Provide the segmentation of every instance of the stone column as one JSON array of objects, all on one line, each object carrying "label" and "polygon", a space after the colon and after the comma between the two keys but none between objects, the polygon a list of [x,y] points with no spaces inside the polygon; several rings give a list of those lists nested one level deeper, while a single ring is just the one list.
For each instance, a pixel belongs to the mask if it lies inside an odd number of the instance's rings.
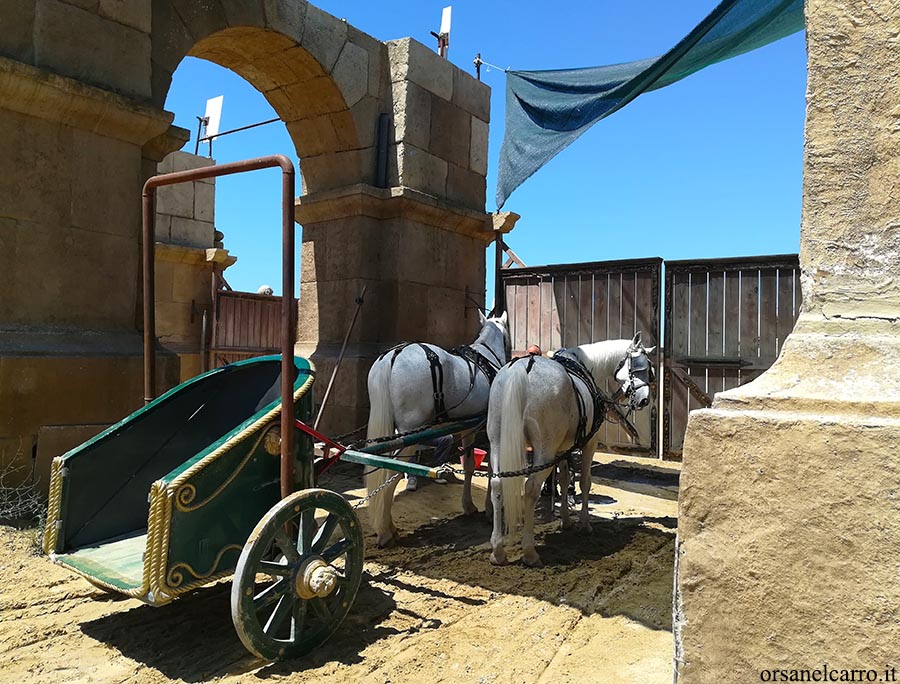
[{"label": "stone column", "polygon": [[[135,327],[140,272],[138,243],[144,147],[148,140],[162,145],[173,116],[134,100],[21,62],[0,57],[0,223],[0,468],[19,463],[21,478],[27,480],[41,468],[35,457],[44,454],[45,460],[57,455],[42,447],[41,435],[52,429],[54,449],[71,447],[95,426],[112,423],[140,405],[142,376],[142,340]],[[177,366],[161,364],[160,383],[177,382]],[[74,444],[64,436],[71,429]]]},{"label": "stone column", "polygon": [[[398,342],[420,340],[451,347],[473,340],[478,328],[477,307],[484,306],[485,248],[493,238],[491,215],[485,214],[485,183],[490,102],[490,89],[419,43],[404,39],[388,43],[391,108],[386,187],[359,184],[306,194],[297,201],[296,219],[303,227],[298,353],[312,358],[318,368],[317,401],[321,399],[353,315],[356,298],[366,284],[369,289],[320,428],[327,433],[341,433],[366,423],[368,412],[367,371],[377,354]],[[315,174],[331,175],[321,164],[312,169]],[[309,166],[301,159],[301,173]]]},{"label": "stone column", "polygon": [[762,669],[874,669],[884,682],[885,668],[896,665],[900,648],[900,462],[896,456],[900,435],[900,190],[900,51],[897,47],[900,6],[893,0],[807,0],[809,70],[801,250],[804,310],[777,363],[754,383],[719,395],[710,410],[693,412],[685,441],[680,507],[675,628],[679,681],[684,684],[760,681]]}]

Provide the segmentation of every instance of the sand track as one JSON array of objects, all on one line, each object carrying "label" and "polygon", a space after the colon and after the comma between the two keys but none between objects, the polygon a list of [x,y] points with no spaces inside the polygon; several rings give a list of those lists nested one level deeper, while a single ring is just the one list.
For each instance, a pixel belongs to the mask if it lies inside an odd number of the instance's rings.
[{"label": "sand track", "polygon": [[[512,565],[491,567],[487,549],[490,527],[484,517],[459,515],[459,485],[431,486],[397,496],[394,515],[404,535],[401,547],[376,550],[369,536],[364,580],[353,610],[335,637],[307,659],[274,664],[263,663],[246,654],[233,630],[229,613],[229,582],[203,588],[158,609],[106,593],[33,553],[33,532],[0,527],[0,682],[14,684],[97,682],[148,684],[172,681],[196,682],[319,681],[327,677],[329,684],[427,682],[519,683],[524,682],[590,682],[650,684],[671,682],[671,597],[675,512],[671,482],[624,475],[625,481],[604,480],[620,467],[597,466],[592,493],[593,534],[559,530],[559,521],[539,527],[538,544],[545,567],[531,570],[517,561],[520,551],[511,552]],[[358,471],[347,468],[328,485],[358,495]]]}]

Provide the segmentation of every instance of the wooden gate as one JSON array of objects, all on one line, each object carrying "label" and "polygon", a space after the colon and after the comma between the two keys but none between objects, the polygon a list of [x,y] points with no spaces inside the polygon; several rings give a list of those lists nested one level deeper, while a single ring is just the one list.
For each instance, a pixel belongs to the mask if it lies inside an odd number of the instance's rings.
[{"label": "wooden gate", "polygon": [[243,359],[270,354],[281,354],[281,329],[282,321],[280,296],[275,296],[225,290],[216,290],[212,321],[212,343],[210,347],[211,363],[210,367],[217,367]]},{"label": "wooden gate", "polygon": [[798,255],[782,255],[769,257],[691,261],[667,261],[665,279],[665,320],[666,332],[663,413],[663,456],[680,457],[689,412],[697,408],[708,407],[716,393],[749,382],[771,366],[777,357],[785,338],[793,329],[801,304]]},{"label": "wooden gate", "polygon": [[[645,346],[657,346],[655,365],[659,368],[661,258],[505,269],[501,273],[506,299],[514,354],[522,355],[530,344],[538,344],[544,352],[603,340],[630,337],[640,330]],[[619,425],[607,421],[601,429],[602,442],[607,450],[657,454],[657,401],[654,395],[651,405],[632,417],[636,438]],[[616,388],[611,384],[606,388],[611,394]]]}]

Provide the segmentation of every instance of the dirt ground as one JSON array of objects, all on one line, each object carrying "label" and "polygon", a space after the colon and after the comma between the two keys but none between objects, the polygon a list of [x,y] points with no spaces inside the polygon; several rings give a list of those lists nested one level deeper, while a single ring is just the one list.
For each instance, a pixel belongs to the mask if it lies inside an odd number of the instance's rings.
[{"label": "dirt ground", "polygon": [[[330,641],[305,659],[269,664],[247,655],[233,630],[229,612],[230,583],[222,582],[157,608],[105,593],[34,553],[34,531],[0,527],[0,682],[14,684],[105,682],[147,684],[170,681],[248,683],[259,681],[399,684],[407,682],[538,683],[668,684],[672,677],[671,600],[678,470],[637,470],[623,457],[606,457],[595,465],[591,498],[593,532],[560,531],[558,520],[538,527],[538,549],[545,567],[531,570],[520,563],[520,549],[511,550],[511,566],[491,567],[487,543],[491,528],[484,516],[462,516],[459,502],[461,485],[428,483],[415,492],[400,491],[395,502],[395,518],[404,535],[402,546],[381,551],[369,543],[362,587],[349,617]],[[327,486],[359,497],[359,470],[348,465]],[[474,497],[481,506],[483,489]]]}]

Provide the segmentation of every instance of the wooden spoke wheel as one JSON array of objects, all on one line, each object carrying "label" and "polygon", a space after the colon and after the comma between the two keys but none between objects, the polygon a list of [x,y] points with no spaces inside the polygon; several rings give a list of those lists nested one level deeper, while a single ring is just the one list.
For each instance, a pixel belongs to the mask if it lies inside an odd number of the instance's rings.
[{"label": "wooden spoke wheel", "polygon": [[238,635],[249,651],[262,658],[273,660],[304,655],[323,643],[333,634],[347,614],[354,600],[360,583],[364,556],[364,543],[357,516],[344,498],[335,492],[321,489],[309,489],[292,494],[270,509],[251,534],[238,560],[231,593],[232,618]]}]

